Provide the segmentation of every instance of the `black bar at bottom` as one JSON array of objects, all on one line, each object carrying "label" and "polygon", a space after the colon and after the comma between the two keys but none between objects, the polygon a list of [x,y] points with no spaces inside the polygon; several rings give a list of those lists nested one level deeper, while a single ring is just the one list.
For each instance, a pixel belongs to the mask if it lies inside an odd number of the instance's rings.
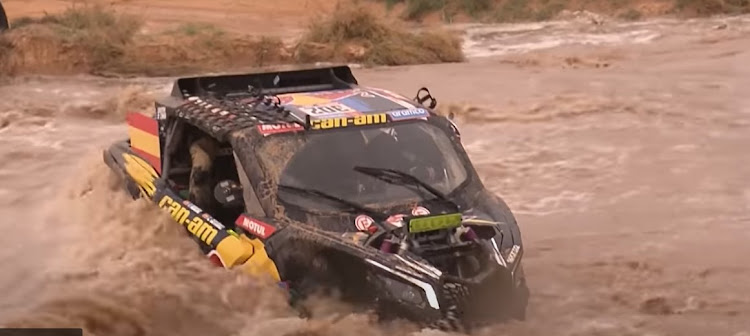
[{"label": "black bar at bottom", "polygon": [[14,328],[0,328],[0,336],[83,336],[82,328]]}]

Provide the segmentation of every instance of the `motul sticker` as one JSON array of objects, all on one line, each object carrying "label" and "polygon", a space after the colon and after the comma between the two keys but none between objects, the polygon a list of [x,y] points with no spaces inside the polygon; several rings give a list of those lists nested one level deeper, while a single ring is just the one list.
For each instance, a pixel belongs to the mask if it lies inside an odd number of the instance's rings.
[{"label": "motul sticker", "polygon": [[412,211],[412,215],[415,216],[425,216],[430,214],[430,211],[424,207],[420,206],[413,208]]},{"label": "motul sticker", "polygon": [[368,231],[368,230],[374,223],[374,219],[366,215],[359,215],[355,220],[355,225],[358,230],[363,231]]},{"label": "motul sticker", "polygon": [[274,233],[276,229],[272,226],[264,222],[241,215],[236,221],[235,224],[250,233],[261,238],[265,239],[269,237]]},{"label": "motul sticker", "polygon": [[304,130],[303,126],[295,123],[289,123],[285,124],[262,124],[257,126],[260,133],[265,136],[273,134],[283,133],[296,131],[300,131]]}]

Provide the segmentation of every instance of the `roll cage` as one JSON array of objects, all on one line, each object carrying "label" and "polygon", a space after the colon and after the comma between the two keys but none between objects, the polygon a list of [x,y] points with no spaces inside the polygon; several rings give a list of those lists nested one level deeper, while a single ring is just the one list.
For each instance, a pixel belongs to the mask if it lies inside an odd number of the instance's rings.
[{"label": "roll cage", "polygon": [[[172,94],[155,102],[155,112],[152,120],[158,129],[158,139],[161,156],[149,161],[175,191],[184,195],[187,191],[191,168],[189,148],[191,142],[200,137],[209,137],[220,144],[215,161],[217,181],[230,180],[242,186],[242,197],[245,203],[244,209],[221,209],[227,212],[220,221],[229,224],[245,210],[248,214],[263,218],[272,217],[276,208],[275,191],[267,188],[263,182],[267,180],[263,167],[254,157],[262,154],[247,150],[266,137],[260,133],[260,127],[291,127],[306,132],[321,130],[329,120],[313,120],[309,117],[291,112],[281,105],[276,94],[315,92],[359,88],[349,66],[334,66],[287,71],[206,77],[180,78],[174,83]],[[426,110],[427,121],[458,136],[457,131],[447,118],[437,117],[431,110]],[[434,108],[437,102],[425,87],[418,91],[414,101],[420,106]],[[378,121],[377,116],[365,115],[361,118]]]}]

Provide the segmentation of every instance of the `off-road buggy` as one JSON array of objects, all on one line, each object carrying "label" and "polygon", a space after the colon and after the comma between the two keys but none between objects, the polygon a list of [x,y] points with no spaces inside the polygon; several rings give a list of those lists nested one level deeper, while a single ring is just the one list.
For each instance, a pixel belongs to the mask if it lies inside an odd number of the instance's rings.
[{"label": "off-road buggy", "polygon": [[[451,120],[434,112],[436,101],[425,87],[412,100],[383,89],[359,86],[348,65],[285,71],[177,79],[170,96],[157,101],[152,116],[134,112],[128,116],[129,139],[116,143],[103,153],[105,162],[122,177],[126,190],[135,198],[146,197],[165,210],[194,238],[205,254],[223,268],[241,267],[256,275],[265,274],[303,296],[317,290],[335,289],[344,301],[376,311],[384,318],[401,317],[442,329],[459,330],[513,318],[524,320],[528,294],[521,262],[523,251],[519,227],[505,202],[484,187],[461,144],[459,131]],[[217,145],[197,156],[191,145],[208,139]],[[197,197],[189,188],[213,190],[212,197]]]}]

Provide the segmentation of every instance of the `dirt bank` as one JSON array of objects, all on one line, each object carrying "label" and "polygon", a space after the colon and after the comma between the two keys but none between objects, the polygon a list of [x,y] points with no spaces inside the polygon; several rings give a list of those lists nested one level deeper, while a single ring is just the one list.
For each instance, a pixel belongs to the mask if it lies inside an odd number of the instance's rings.
[{"label": "dirt bank", "polygon": [[[345,4],[356,2],[377,16],[392,19],[402,18],[429,24],[439,24],[449,22],[486,22],[533,21],[553,18],[562,11],[589,11],[610,17],[626,19],[642,19],[666,15],[688,17],[722,14],[734,14],[747,13],[750,8],[748,2],[741,0],[574,0],[365,0],[281,0],[272,2],[252,1],[223,1],[217,2],[198,0],[175,1],[171,0],[117,0],[113,1],[95,0],[84,0],[76,3],[101,4],[113,5],[117,10],[142,16],[148,31],[161,31],[173,29],[187,22],[199,24],[210,24],[235,33],[282,37],[293,37],[305,29],[308,24],[317,20],[322,15],[330,14],[340,2]],[[64,11],[73,1],[38,0],[4,0],[11,20],[25,17],[39,17]]]},{"label": "dirt bank", "polygon": [[189,22],[170,30],[150,33],[144,29],[144,16],[130,14],[116,6],[90,5],[75,5],[60,13],[34,18],[28,17],[16,20],[12,29],[0,35],[0,75],[49,74],[59,75],[81,73],[104,75],[141,75],[156,76],[235,71],[244,68],[278,64],[328,62],[345,62],[369,65],[397,65],[463,61],[460,38],[453,33],[439,30],[428,32],[410,32],[406,27],[377,17],[368,8],[351,5],[335,7],[330,13],[311,23],[299,38],[291,41],[284,41],[278,37],[231,33],[213,25]]}]

